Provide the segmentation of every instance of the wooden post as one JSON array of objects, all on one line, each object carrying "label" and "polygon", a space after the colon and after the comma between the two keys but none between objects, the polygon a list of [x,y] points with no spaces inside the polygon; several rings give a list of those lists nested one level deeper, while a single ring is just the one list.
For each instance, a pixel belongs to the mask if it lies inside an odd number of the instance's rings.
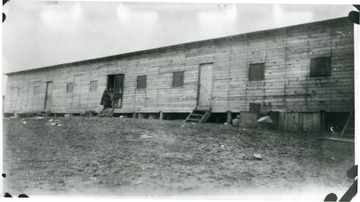
[{"label": "wooden post", "polygon": [[227,111],[227,119],[226,123],[229,124],[231,124],[232,120],[232,115],[231,111]]},{"label": "wooden post", "polygon": [[159,120],[163,120],[163,112],[161,110],[159,113]]}]

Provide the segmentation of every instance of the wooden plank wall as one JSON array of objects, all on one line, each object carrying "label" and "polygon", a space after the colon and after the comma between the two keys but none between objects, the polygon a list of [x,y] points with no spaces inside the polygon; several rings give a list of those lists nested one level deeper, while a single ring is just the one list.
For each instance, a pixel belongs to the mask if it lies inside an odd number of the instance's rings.
[{"label": "wooden plank wall", "polygon": [[[196,106],[199,64],[212,63],[214,68],[212,107],[214,112],[239,111],[249,111],[249,103],[260,103],[262,112],[272,111],[291,112],[318,112],[322,110],[330,112],[339,112],[351,110],[354,97],[354,58],[353,25],[345,18],[266,31],[244,34],[233,37],[174,46],[156,50],[70,64],[61,65],[54,67],[22,72],[9,75],[5,103],[5,112],[37,112],[43,109],[44,105],[46,85],[46,81],[53,81],[53,96],[52,111],[58,113],[73,113],[88,110],[101,111],[100,100],[106,85],[106,75],[121,73],[125,74],[123,107],[115,112],[130,112],[134,111],[143,112],[189,112]],[[309,78],[311,58],[327,56],[332,58],[332,77]],[[265,79],[261,81],[248,81],[249,67],[250,63],[265,63]],[[174,71],[184,71],[184,86],[172,88],[172,77]],[[136,77],[140,75],[147,75],[147,89],[136,89]],[[91,80],[97,80],[97,92],[89,92]],[[74,91],[70,93],[65,92],[67,83],[74,83]],[[39,86],[39,94],[34,94],[34,86]],[[21,90],[19,96],[15,92],[17,87]]]},{"label": "wooden plank wall", "polygon": [[321,132],[323,128],[322,128],[324,123],[321,119],[321,113],[319,112],[281,112],[283,113],[279,113],[279,128],[283,130],[293,131],[300,132]]}]

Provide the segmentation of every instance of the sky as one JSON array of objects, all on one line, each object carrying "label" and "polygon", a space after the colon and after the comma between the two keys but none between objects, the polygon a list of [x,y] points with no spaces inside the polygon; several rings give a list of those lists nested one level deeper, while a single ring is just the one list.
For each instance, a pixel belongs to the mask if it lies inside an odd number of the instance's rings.
[{"label": "sky", "polygon": [[[119,54],[129,52],[195,41],[275,28],[347,16],[354,7],[350,5],[323,5],[249,4],[197,3],[139,3],[107,2],[45,1],[41,2],[12,0],[3,6],[3,11],[7,16],[6,20],[2,25],[2,69],[3,73],[23,70]],[[3,75],[3,86],[7,80]]]}]

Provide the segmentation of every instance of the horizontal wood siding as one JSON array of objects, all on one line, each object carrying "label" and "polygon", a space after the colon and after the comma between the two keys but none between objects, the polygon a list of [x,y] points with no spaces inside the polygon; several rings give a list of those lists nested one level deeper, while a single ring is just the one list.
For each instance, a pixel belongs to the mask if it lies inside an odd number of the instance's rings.
[{"label": "horizontal wood siding", "polygon": [[[272,111],[291,112],[318,112],[322,110],[333,112],[350,111],[354,101],[354,54],[353,25],[344,18],[327,21],[239,35],[233,37],[203,41],[195,43],[186,44],[137,53],[69,64],[10,74],[7,85],[7,94],[5,100],[5,112],[38,112],[44,108],[46,81],[53,81],[53,100],[51,111],[58,113],[73,113],[88,110],[101,111],[100,100],[106,85],[107,74],[125,74],[122,109],[117,109],[116,112],[159,112],[190,112],[196,105],[197,101],[199,64],[213,63],[213,74],[212,111],[216,112],[237,111],[248,111],[250,103],[260,103],[262,112]],[[316,57],[331,57],[332,68],[330,77],[310,77],[310,60]],[[265,63],[264,74],[264,80],[254,81],[249,81],[249,66],[253,63]],[[172,87],[173,72],[184,71],[184,86]],[[138,75],[147,75],[147,89],[136,89],[136,81]],[[97,91],[90,92],[90,81],[97,81]],[[67,94],[66,89],[67,83],[74,83],[73,92]],[[39,94],[34,95],[34,86],[39,86]],[[14,92],[16,88],[20,88],[20,96]]]}]

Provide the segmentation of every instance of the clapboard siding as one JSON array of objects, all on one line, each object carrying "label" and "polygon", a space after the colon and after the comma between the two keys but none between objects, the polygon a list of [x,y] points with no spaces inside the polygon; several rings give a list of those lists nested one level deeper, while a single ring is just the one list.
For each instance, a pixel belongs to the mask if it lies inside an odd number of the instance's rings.
[{"label": "clapboard siding", "polygon": [[[122,110],[117,108],[116,112],[159,112],[190,112],[197,104],[199,69],[200,64],[213,63],[212,106],[213,112],[238,111],[249,111],[249,103],[260,103],[262,111],[301,112],[318,112],[322,110],[330,112],[339,112],[351,110],[354,99],[354,56],[353,25],[344,18],[330,20],[271,30],[245,34],[230,37],[197,42],[97,59],[8,74],[7,93],[5,101],[5,112],[37,112],[43,110],[44,106],[46,87],[46,82],[53,81],[53,100],[51,111],[57,113],[73,113],[89,110],[99,111],[102,107],[99,103],[106,84],[107,74],[125,74]],[[311,59],[317,57],[331,57],[331,77],[310,78],[310,65]],[[264,80],[256,81],[249,81],[249,66],[253,63],[265,63],[264,74]],[[172,87],[172,78],[175,71],[184,71],[184,85],[179,87]],[[136,89],[136,83],[138,75],[147,75],[147,89]],[[90,81],[97,81],[97,92],[90,92]],[[67,94],[66,89],[67,83],[74,83],[73,92]],[[34,94],[34,86],[38,86],[39,94]]]}]

